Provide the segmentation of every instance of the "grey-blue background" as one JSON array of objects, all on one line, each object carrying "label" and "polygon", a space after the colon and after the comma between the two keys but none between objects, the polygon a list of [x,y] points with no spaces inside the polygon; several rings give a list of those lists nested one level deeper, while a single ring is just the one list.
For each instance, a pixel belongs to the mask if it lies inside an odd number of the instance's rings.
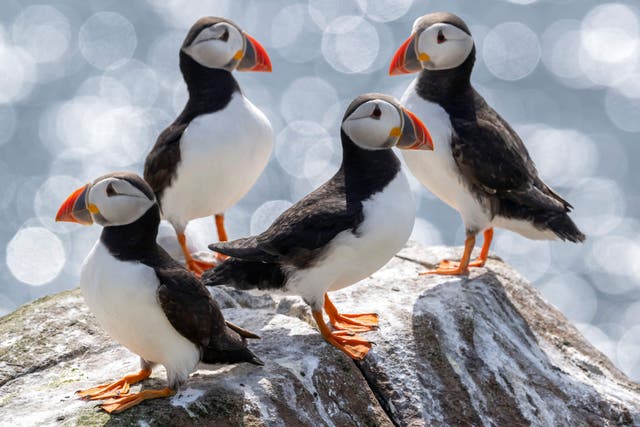
[{"label": "grey-blue background", "polygon": [[[388,77],[387,66],[396,48],[408,37],[414,18],[431,11],[447,10],[461,15],[471,27],[479,54],[472,80],[480,92],[520,132],[546,181],[575,205],[575,220],[590,238],[582,245],[530,241],[499,230],[492,251],[510,262],[572,320],[590,340],[634,379],[640,379],[640,265],[638,169],[640,118],[640,16],[636,2],[605,3],[594,0],[514,0],[472,1],[369,0],[247,1],[234,0],[71,1],[37,2],[4,0],[0,6],[0,255],[5,262],[0,271],[0,315],[39,296],[76,286],[80,264],[99,233],[99,228],[54,223],[52,219],[60,203],[73,189],[103,173],[123,169],[141,172],[143,158],[158,134],[179,113],[187,96],[177,65],[179,47],[188,27],[201,15],[220,15],[234,20],[268,49],[275,72],[236,75],[244,91],[270,118],[277,136],[275,154],[258,184],[227,216],[231,238],[262,231],[278,213],[330,176],[339,164],[338,120],[350,99],[363,92],[380,91],[400,97],[413,76]],[[419,212],[413,238],[426,244],[461,245],[463,236],[459,216],[413,181]],[[188,231],[197,250],[214,239],[212,219],[194,221]],[[164,227],[162,232],[168,242],[172,231]]]}]

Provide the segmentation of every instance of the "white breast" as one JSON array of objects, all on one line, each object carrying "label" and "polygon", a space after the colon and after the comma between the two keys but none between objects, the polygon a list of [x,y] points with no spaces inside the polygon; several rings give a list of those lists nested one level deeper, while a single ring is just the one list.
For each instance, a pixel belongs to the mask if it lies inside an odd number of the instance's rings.
[{"label": "white breast", "polygon": [[170,187],[165,190],[162,201],[164,217],[176,225],[185,225],[189,220],[223,212],[233,205],[249,191],[264,169],[269,159],[273,145],[273,133],[270,123],[264,114],[240,93],[235,93],[225,109],[212,113],[198,116],[189,124],[180,141],[181,159],[176,175]]},{"label": "white breast", "polygon": [[333,291],[353,284],[367,277],[385,265],[406,243],[411,233],[415,218],[415,203],[405,174],[400,172],[381,192],[375,194],[363,203],[364,220],[357,229],[357,236],[349,230],[337,235],[330,243],[330,247],[321,262],[308,269],[296,272],[289,280],[288,290],[303,297],[310,304],[322,304],[324,292]]},{"label": "white breast", "polygon": [[434,151],[410,150],[401,150],[408,167],[415,177],[430,191],[450,206],[460,212],[467,228],[482,230],[490,222],[490,214],[470,192],[466,186],[462,183],[459,171],[451,152],[451,139],[453,132],[448,113],[439,105],[425,100],[419,96],[415,90],[416,79],[414,80],[405,91],[401,101],[405,106],[424,122],[434,141]]},{"label": "white breast", "polygon": [[177,332],[170,323],[161,308],[156,295],[159,282],[153,269],[141,263],[118,261],[99,240],[85,260],[81,270],[80,285],[85,301],[97,319],[102,328],[113,338],[128,349],[148,361],[161,364],[166,368],[169,382],[186,379],[196,366],[199,360],[199,350],[195,345]]}]

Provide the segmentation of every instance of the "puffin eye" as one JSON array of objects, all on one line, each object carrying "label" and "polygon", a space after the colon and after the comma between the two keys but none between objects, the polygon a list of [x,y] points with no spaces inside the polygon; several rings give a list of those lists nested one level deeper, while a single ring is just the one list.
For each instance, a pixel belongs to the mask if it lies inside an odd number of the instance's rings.
[{"label": "puffin eye", "polygon": [[112,197],[118,194],[114,188],[112,183],[108,183],[106,190],[107,197]]},{"label": "puffin eye", "polygon": [[382,114],[381,110],[377,104],[375,108],[373,111],[370,116],[372,118],[378,120],[380,119]]},{"label": "puffin eye", "polygon": [[440,44],[446,41],[447,40],[445,36],[444,35],[442,30],[439,30],[437,37],[437,43]]},{"label": "puffin eye", "polygon": [[220,37],[219,40],[221,40],[225,42],[227,42],[229,38],[229,32],[227,28],[226,29],[225,27],[224,32]]}]

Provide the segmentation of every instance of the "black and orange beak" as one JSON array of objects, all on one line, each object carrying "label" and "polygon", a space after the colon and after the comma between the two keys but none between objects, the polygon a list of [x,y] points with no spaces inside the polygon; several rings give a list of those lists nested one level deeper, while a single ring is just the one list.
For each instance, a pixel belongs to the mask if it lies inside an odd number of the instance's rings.
[{"label": "black and orange beak", "polygon": [[402,108],[403,119],[403,125],[400,131],[396,131],[399,135],[399,139],[396,145],[399,149],[416,150],[433,150],[434,147],[432,138],[427,128],[421,120],[406,108]]},{"label": "black and orange beak", "polygon": [[272,72],[272,67],[270,59],[264,47],[256,40],[245,32],[242,33],[245,38],[245,42],[246,46],[245,51],[237,67],[237,71]]},{"label": "black and orange beak", "polygon": [[416,49],[417,38],[417,34],[414,33],[401,45],[394,55],[389,68],[389,75],[393,75],[408,74],[420,71],[423,69]]},{"label": "black and orange beak", "polygon": [[93,206],[93,209],[97,210],[93,205],[89,206],[87,198],[89,189],[91,188],[91,184],[86,184],[86,185],[76,190],[63,202],[58,211],[56,217],[56,221],[73,222],[85,225],[89,225],[93,224],[93,220],[91,216],[91,206]]}]

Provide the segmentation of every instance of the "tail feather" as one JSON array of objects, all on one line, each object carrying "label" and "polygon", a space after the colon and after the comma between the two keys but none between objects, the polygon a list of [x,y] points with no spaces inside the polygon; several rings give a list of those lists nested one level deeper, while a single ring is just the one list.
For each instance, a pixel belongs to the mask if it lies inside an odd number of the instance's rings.
[{"label": "tail feather", "polygon": [[245,362],[261,366],[265,363],[249,349],[246,347],[241,347],[233,349],[205,348],[203,352],[202,362],[210,364],[222,363],[223,364],[232,364]]},{"label": "tail feather", "polygon": [[545,222],[545,227],[553,231],[560,239],[576,243],[585,242],[586,237],[578,228],[571,218],[565,213],[559,213],[549,217]]},{"label": "tail feather", "polygon": [[206,286],[217,286],[224,285],[233,287],[239,289],[269,289],[280,288],[284,286],[286,282],[286,274],[278,264],[243,260],[230,258],[220,264],[214,268],[206,271],[201,277],[202,283]]},{"label": "tail feather", "polygon": [[249,237],[235,240],[234,241],[220,242],[213,243],[208,246],[210,250],[224,254],[232,257],[252,261],[272,261],[276,258],[271,254],[269,254],[258,248],[256,237]]}]

